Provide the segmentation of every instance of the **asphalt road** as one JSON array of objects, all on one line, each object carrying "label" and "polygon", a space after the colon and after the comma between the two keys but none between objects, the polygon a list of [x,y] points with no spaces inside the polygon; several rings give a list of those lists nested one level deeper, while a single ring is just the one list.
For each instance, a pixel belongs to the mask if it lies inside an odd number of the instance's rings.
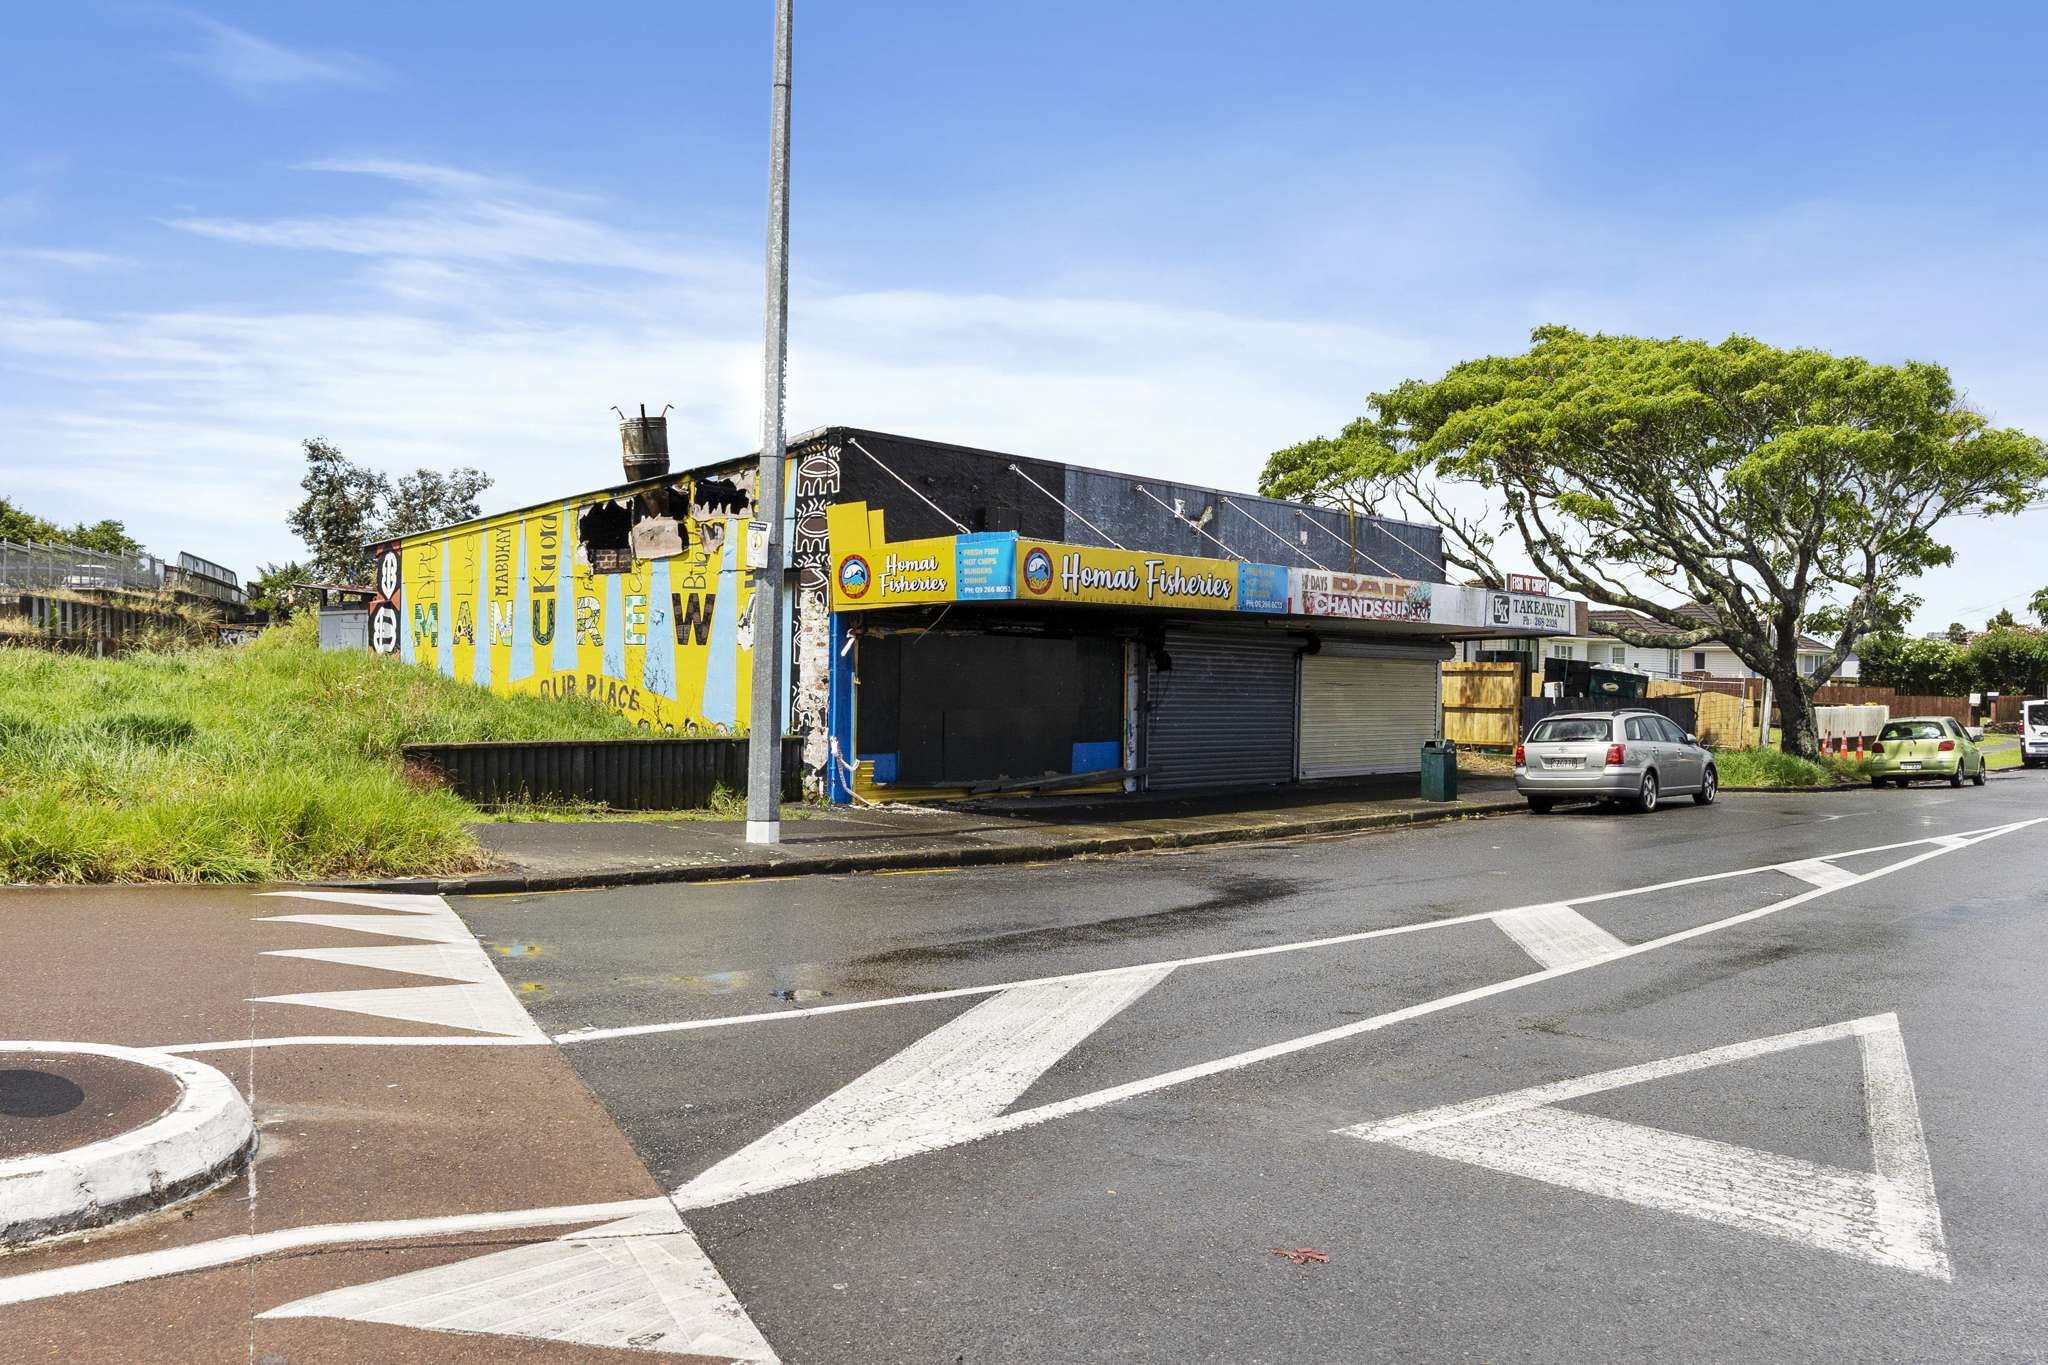
[{"label": "asphalt road", "polygon": [[[1580,810],[1365,837],[1034,867],[473,899],[456,904],[541,1025],[571,1063],[631,1141],[767,1341],[786,1362],[1296,1362],[1402,1360],[2041,1360],[2048,1335],[2048,897],[2048,823],[1977,839],[1972,832],[2048,816],[2048,778],[2025,773],[1973,789],[1727,799],[1638,817]],[[1590,1075],[1595,1082],[1398,1124],[1392,1120]]]}]

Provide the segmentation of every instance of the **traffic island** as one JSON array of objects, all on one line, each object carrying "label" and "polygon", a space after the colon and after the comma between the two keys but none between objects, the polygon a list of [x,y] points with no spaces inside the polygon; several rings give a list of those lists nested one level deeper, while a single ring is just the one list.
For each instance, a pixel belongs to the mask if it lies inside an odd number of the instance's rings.
[{"label": "traffic island", "polygon": [[112,1045],[45,1041],[0,1041],[0,1248],[8,1249],[154,1212],[202,1195],[242,1173],[253,1153],[257,1139],[250,1108],[233,1083],[220,1070],[188,1058]]}]

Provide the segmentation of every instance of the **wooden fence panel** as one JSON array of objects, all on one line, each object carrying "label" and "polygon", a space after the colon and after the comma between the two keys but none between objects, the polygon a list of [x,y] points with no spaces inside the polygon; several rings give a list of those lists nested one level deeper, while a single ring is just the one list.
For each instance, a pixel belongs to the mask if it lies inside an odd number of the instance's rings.
[{"label": "wooden fence panel", "polygon": [[1442,667],[1441,695],[1445,738],[1468,748],[1512,748],[1518,741],[1524,666],[1515,662],[1446,663]]},{"label": "wooden fence panel", "polygon": [[1690,682],[1653,679],[1649,687],[1650,697],[1692,698],[1696,704],[1696,733],[1703,743],[1716,748],[1748,748],[1759,743],[1754,704],[1719,688],[1703,689]]}]

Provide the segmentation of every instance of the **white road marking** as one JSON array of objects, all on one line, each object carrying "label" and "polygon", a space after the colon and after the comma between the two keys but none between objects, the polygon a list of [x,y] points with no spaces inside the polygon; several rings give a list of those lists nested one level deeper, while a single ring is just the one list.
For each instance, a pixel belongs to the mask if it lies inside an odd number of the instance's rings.
[{"label": "white road marking", "polygon": [[[91,1290],[309,1248],[526,1227],[594,1222],[690,1203],[655,1199],[407,1220],[284,1229],[0,1278],[0,1306]],[[1532,973],[1425,1002],[1335,1028],[997,1118],[973,1130],[935,1136],[933,1141],[873,1154],[872,1164],[1018,1129],[1308,1049],[1569,974],[1582,967],[1561,967]],[[2048,822],[2047,816],[1952,835],[1912,840],[1828,855],[1841,858],[1935,843],[1936,848],[1861,875],[1858,881],[1871,880],[1922,863],[1945,852]],[[1603,962],[1623,959],[1783,911],[1828,893],[1823,887],[1784,900],[1630,947]],[[1771,869],[1772,865],[1580,898],[1574,904],[1598,902],[1673,886],[1701,884]],[[476,1037],[362,1040],[416,1044],[487,1045],[524,1041]],[[1146,970],[1134,967],[1013,984],[1037,984]],[[188,1050],[261,1045],[258,1041],[183,1045]],[[1873,1109],[1883,1123],[1899,1123],[1893,1108]],[[944,993],[949,996],[1011,989],[998,986]],[[1242,955],[1227,954],[1200,960],[1222,960]],[[1891,1171],[1888,1178],[1900,1182],[1901,1172]]]},{"label": "white road marking", "polygon": [[[1792,1241],[1945,1281],[1952,1277],[1929,1162],[1897,1017],[1888,1014],[1756,1040],[1336,1130],[1347,1135]],[[1875,1171],[1851,1170],[1556,1107],[1563,1101],[1734,1062],[1846,1038],[1857,1039]]]},{"label": "white road marking", "polygon": [[323,1247],[443,1237],[526,1228],[604,1222],[671,1208],[669,1201],[658,1197],[630,1200],[409,1219],[306,1226],[241,1235],[0,1278],[0,1306],[21,1303],[224,1266],[262,1257]]},{"label": "white road marking", "polygon": [[437,894],[399,893],[379,893],[296,889],[288,891],[259,892],[260,896],[310,900],[399,912],[432,913],[447,908],[445,900]]},{"label": "white road marking", "polygon": [[473,940],[473,935],[458,921],[452,925],[439,918],[415,914],[391,915],[298,914],[261,917],[261,922],[298,923],[436,943],[455,944]]},{"label": "white road marking", "polygon": [[[553,1036],[556,1043],[570,1044],[761,1023],[794,1021],[846,1012],[996,993],[1017,988],[1146,971],[1156,968],[1200,966],[1350,944],[1379,938],[1464,925],[1512,914],[1529,907],[1515,907],[1318,938],[1160,961],[834,1004],[697,1019],[571,1030]],[[1685,888],[1782,870],[1785,864],[1764,864],[1572,898],[1559,904],[1579,906]],[[1925,837],[1829,854],[1827,858],[1845,858],[1912,848],[1939,841]],[[1962,840],[1962,847],[1980,836],[1987,837],[2038,822],[2025,821],[1937,838]]]},{"label": "white road marking", "polygon": [[435,943],[380,946],[269,950],[262,955],[304,959],[406,974],[445,978],[473,983],[498,980],[498,973],[487,957],[463,951],[461,945]]},{"label": "white road marking", "polygon": [[336,1010],[512,1037],[544,1038],[466,925],[440,896],[301,892],[263,894],[285,895],[403,912],[383,915],[299,915],[268,918],[427,941],[419,944],[280,950],[266,953],[408,973],[453,978],[462,984],[296,993],[256,998],[251,1002]]},{"label": "white road marking", "polygon": [[778,1359],[693,1236],[670,1207],[606,1226],[309,1297],[260,1313],[259,1318],[323,1317],[388,1324],[437,1331],[499,1335],[616,1349],[705,1356],[754,1365],[775,1365]]},{"label": "white road marking", "polygon": [[1849,870],[1822,859],[1809,859],[1783,864],[1780,869],[1787,874],[1816,887],[1832,888],[1852,884],[1856,879],[1856,874]]},{"label": "white road marking", "polygon": [[252,1003],[287,1005],[342,1011],[505,1036],[543,1036],[524,1009],[499,980],[490,989],[468,984],[301,993],[252,998]]},{"label": "white road marking", "polygon": [[155,1046],[149,1050],[182,1055],[188,1055],[222,1051],[247,1051],[253,1048],[312,1046],[386,1046],[442,1047],[543,1046],[553,1043],[546,1035],[537,1032],[528,1036],[442,1035],[437,1036],[377,1035],[299,1035],[244,1039],[234,1039]]},{"label": "white road marking", "polygon": [[676,1196],[686,1207],[725,1203],[762,1189],[780,1188],[871,1165],[873,1151],[918,1144],[997,1117],[1060,1059],[1174,969],[1160,966],[1148,972],[1014,989],[984,1001],[686,1184]]},{"label": "white road marking", "polygon": [[[1839,888],[1815,888],[1757,908],[1621,949],[1604,957],[1546,969],[1459,992],[1339,1026],[1055,1102],[977,1122],[965,1122],[949,1130],[919,1133],[864,1149],[864,1165],[876,1165],[1017,1130],[1301,1052],[1608,963],[1630,958],[1775,914],[1832,893]],[[1923,840],[1911,844],[1936,842],[1933,848],[1859,875],[1856,884],[1880,878],[1954,851],[1949,843]],[[762,1192],[779,1186],[760,1184],[736,1194],[707,1189],[687,1198],[678,1190],[677,1206],[686,1209]],[[2046,816],[1976,832],[1961,847],[2048,821]]]},{"label": "white road marking", "polygon": [[1500,928],[1544,968],[1601,959],[1627,945],[1565,903],[1533,905],[1499,913],[1495,919]]}]

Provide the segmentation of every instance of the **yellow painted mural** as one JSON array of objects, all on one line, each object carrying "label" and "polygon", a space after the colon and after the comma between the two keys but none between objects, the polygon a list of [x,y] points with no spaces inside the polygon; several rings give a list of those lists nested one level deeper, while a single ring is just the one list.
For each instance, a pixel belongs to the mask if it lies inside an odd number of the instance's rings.
[{"label": "yellow painted mural", "polygon": [[680,477],[665,485],[606,491],[376,546],[378,595],[371,605],[372,648],[498,692],[593,699],[654,733],[737,732],[751,707],[752,575],[743,567],[752,498],[744,475],[731,481]]}]

